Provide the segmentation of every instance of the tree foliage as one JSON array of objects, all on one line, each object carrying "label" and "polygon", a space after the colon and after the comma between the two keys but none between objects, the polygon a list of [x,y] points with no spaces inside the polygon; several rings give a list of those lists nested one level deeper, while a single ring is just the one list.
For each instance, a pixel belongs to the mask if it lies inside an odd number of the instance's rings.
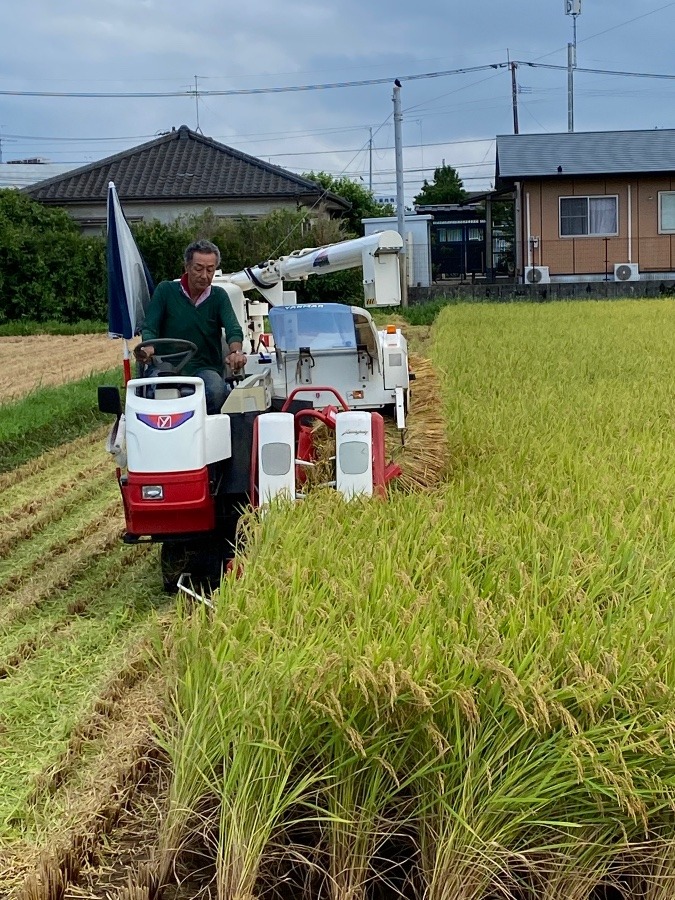
[{"label": "tree foliage", "polygon": [[51,319],[70,321],[85,318],[100,318],[105,316],[105,302],[101,292],[105,290],[105,264],[103,242],[81,236],[78,227],[63,209],[46,207],[14,189],[0,190],[0,321],[28,319],[43,321]]},{"label": "tree foliage", "polygon": [[[51,321],[70,323],[85,319],[105,321],[107,317],[107,278],[104,236],[83,236],[75,222],[64,209],[48,207],[13,189],[0,190],[0,322]],[[310,224],[306,211],[287,211],[279,210],[257,220],[246,218],[222,220],[209,211],[202,215],[164,223],[152,220],[132,226],[137,243],[155,282],[178,277],[183,270],[183,251],[191,241],[201,238],[213,240],[221,249],[223,272],[235,271],[307,247],[314,247],[343,240],[348,236],[344,222],[319,219]],[[288,289],[297,289],[299,299],[360,303],[363,297],[360,269],[353,269],[287,285]]]},{"label": "tree foliage", "polygon": [[466,199],[468,195],[463,186],[462,180],[457,172],[452,166],[443,165],[435,169],[433,182],[429,183],[425,178],[421,192],[414,199],[415,205],[441,204],[458,203]]},{"label": "tree foliage", "polygon": [[393,215],[393,208],[388,204],[382,204],[376,201],[371,191],[346,177],[337,178],[325,172],[311,173],[301,176],[317,183],[326,190],[346,200],[351,204],[351,209],[344,215],[348,231],[354,235],[363,236],[364,230],[360,219],[367,218]]}]

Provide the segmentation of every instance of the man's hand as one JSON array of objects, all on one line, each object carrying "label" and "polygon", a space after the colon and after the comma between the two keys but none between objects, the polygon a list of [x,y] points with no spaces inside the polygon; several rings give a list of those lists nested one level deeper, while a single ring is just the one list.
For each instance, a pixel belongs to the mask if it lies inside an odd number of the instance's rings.
[{"label": "man's hand", "polygon": [[150,361],[155,351],[154,346],[148,345],[142,348],[139,344],[134,350],[134,355],[137,361],[146,366]]},{"label": "man's hand", "polygon": [[247,361],[247,357],[241,350],[235,349],[230,352],[225,358],[225,361],[233,372],[236,372],[244,368]]}]

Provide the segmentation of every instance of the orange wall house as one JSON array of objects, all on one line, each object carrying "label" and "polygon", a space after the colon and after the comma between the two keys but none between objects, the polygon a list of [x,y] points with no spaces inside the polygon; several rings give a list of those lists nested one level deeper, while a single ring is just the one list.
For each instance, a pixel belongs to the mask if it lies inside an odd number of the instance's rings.
[{"label": "orange wall house", "polygon": [[675,131],[660,130],[644,132],[608,132],[502,136],[497,139],[497,187],[513,186],[516,194],[516,219],[517,271],[523,281],[632,280],[675,276]]}]

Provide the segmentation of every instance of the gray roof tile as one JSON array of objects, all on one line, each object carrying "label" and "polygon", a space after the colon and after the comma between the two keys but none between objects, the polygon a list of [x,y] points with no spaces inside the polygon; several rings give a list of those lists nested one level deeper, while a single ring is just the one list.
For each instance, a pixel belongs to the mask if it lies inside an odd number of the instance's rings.
[{"label": "gray roof tile", "polygon": [[580,132],[569,133],[502,135],[497,136],[496,176],[500,185],[506,180],[562,175],[603,175],[675,171],[675,129],[654,129],[641,131]]},{"label": "gray roof tile", "polygon": [[[24,190],[33,198],[46,203],[91,202],[106,201],[108,181],[114,181],[121,200],[215,200],[264,197],[303,198],[320,196],[324,190],[313,182],[222,144],[191,130],[185,125],[147,143],[34,185]],[[329,193],[329,199],[348,210],[350,203]]]}]

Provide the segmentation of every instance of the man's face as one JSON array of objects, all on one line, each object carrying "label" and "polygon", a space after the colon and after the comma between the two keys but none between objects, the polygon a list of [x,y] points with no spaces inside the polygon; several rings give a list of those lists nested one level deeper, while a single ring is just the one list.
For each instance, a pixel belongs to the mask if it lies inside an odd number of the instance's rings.
[{"label": "man's face", "polygon": [[212,253],[202,253],[196,252],[188,264],[186,268],[189,292],[193,299],[200,295],[212,282],[216,269],[216,254]]}]

